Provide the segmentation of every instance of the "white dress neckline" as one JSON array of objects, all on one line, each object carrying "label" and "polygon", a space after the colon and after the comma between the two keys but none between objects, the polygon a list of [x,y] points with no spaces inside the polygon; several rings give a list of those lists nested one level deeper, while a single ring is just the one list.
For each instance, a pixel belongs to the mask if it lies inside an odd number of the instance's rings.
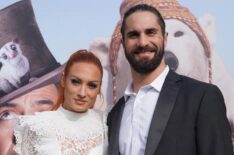
[{"label": "white dress neckline", "polygon": [[19,154],[42,155],[103,155],[106,148],[107,143],[106,132],[107,134],[106,119],[102,113],[94,109],[90,109],[84,113],[78,113],[67,110],[60,106],[57,111],[38,112],[33,116],[25,116],[19,117],[15,130],[14,134],[16,138],[17,143],[15,149]]}]

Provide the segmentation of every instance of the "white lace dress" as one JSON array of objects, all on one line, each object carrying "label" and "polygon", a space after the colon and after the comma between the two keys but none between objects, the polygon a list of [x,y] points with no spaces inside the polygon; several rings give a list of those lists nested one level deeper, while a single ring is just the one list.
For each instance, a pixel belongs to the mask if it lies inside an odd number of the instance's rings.
[{"label": "white lace dress", "polygon": [[16,145],[14,149],[18,154],[23,155],[101,155],[105,154],[107,145],[107,132],[106,121],[105,123],[106,118],[102,112],[95,110],[91,109],[84,113],[77,113],[66,110],[61,107],[57,111],[39,112],[32,116],[20,116],[17,123],[14,133],[16,140]]}]

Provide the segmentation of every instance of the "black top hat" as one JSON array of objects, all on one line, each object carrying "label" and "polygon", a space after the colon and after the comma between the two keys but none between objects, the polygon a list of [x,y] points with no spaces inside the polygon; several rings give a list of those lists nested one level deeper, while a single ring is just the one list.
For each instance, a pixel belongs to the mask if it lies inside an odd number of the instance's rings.
[{"label": "black top hat", "polygon": [[8,101],[26,93],[34,89],[47,85],[51,83],[57,83],[59,80],[60,74],[64,68],[56,60],[50,52],[46,45],[38,28],[30,0],[22,0],[11,5],[1,10],[0,11],[0,78],[0,104]]}]

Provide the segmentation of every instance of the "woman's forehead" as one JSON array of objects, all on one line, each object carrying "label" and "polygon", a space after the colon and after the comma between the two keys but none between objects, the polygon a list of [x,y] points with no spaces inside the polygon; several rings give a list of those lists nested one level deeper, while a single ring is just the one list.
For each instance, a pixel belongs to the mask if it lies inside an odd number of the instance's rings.
[{"label": "woman's forehead", "polygon": [[80,62],[78,63],[74,63],[71,67],[68,74],[69,76],[73,76],[78,78],[83,79],[94,81],[101,81],[101,72],[97,65],[96,65],[92,63],[84,62]]}]

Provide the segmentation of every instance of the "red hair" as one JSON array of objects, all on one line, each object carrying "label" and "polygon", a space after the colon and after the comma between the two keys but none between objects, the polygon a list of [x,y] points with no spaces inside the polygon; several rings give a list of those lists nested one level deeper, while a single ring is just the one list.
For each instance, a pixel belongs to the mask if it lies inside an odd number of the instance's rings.
[{"label": "red hair", "polygon": [[[84,49],[80,50],[79,50],[72,54],[68,60],[65,66],[63,73],[64,78],[59,79],[61,80],[65,80],[70,70],[70,69],[74,63],[83,62],[85,62],[93,64],[97,66],[100,71],[101,75],[101,80],[103,75],[103,69],[100,60],[91,52]],[[62,87],[61,82],[60,80],[59,89],[59,96],[57,101],[53,107],[52,106],[52,110],[54,110],[58,109],[60,105],[64,102],[64,87]]]}]

